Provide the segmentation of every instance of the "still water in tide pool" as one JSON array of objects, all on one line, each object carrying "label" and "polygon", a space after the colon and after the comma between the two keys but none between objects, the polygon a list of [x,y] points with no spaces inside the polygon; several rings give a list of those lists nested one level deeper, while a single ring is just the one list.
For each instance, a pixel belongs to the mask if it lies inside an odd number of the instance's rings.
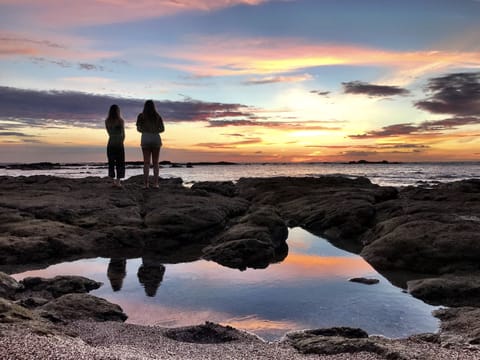
[{"label": "still water in tide pool", "polygon": [[[288,331],[310,328],[341,326],[361,327],[371,334],[379,334],[389,337],[403,337],[411,334],[436,331],[439,323],[430,313],[436,308],[417,300],[391,284],[360,257],[337,248],[325,240],[298,228],[290,229],[288,241],[289,254],[283,262],[271,265],[266,269],[240,271],[223,267],[215,263],[201,260],[189,263],[173,264],[157,264],[148,259],[111,260],[104,258],[89,259],[54,265],[44,270],[30,271],[13,276],[18,279],[28,276],[82,275],[104,283],[104,285],[91,293],[120,305],[129,317],[129,323],[172,327],[196,324],[211,321],[229,325],[252,332],[267,340],[279,339]],[[381,281],[375,285],[365,285],[347,281],[353,277],[374,277]],[[144,273],[145,265],[151,270]]]}]

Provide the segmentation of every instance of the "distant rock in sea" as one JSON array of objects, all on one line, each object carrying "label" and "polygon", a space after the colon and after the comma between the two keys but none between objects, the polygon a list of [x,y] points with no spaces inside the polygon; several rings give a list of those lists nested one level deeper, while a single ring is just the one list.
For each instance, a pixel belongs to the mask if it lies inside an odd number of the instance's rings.
[{"label": "distant rock in sea", "polygon": [[359,277],[355,278],[348,279],[350,280],[348,281],[353,282],[367,285],[371,285],[378,284],[380,281],[378,279],[372,278],[368,278]]}]

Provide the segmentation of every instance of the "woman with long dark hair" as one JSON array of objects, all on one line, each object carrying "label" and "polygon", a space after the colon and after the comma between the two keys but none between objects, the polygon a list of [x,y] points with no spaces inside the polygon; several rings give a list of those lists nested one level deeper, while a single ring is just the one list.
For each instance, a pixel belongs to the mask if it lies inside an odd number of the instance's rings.
[{"label": "woman with long dark hair", "polygon": [[109,136],[107,147],[108,167],[108,175],[114,180],[113,186],[120,187],[122,186],[120,180],[125,177],[125,160],[124,141],[125,137],[124,122],[120,114],[120,109],[118,105],[115,104],[110,107],[108,115],[105,121],[105,126]]},{"label": "woman with long dark hair", "polygon": [[142,133],[141,138],[141,146],[143,155],[144,165],[143,174],[144,172],[144,187],[149,188],[149,179],[150,159],[153,165],[154,182],[153,184],[154,188],[158,188],[159,164],[159,155],[162,144],[160,133],[164,132],[164,125],[162,117],[158,113],[152,100],[147,100],[144,105],[143,112],[138,115],[136,125],[138,131]]}]

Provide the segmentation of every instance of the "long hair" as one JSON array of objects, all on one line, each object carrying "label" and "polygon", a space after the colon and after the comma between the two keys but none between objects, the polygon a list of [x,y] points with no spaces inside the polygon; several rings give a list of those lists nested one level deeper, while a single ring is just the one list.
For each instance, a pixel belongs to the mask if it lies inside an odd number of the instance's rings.
[{"label": "long hair", "polygon": [[105,121],[105,124],[108,129],[110,129],[118,125],[119,125],[123,126],[124,122],[124,121],[121,117],[120,113],[120,109],[118,105],[114,104],[110,106],[109,110],[108,115]]},{"label": "long hair", "polygon": [[157,121],[158,118],[160,118],[160,116],[157,111],[155,107],[154,102],[151,100],[147,100],[144,105],[143,114],[143,115],[146,120],[153,121]]}]

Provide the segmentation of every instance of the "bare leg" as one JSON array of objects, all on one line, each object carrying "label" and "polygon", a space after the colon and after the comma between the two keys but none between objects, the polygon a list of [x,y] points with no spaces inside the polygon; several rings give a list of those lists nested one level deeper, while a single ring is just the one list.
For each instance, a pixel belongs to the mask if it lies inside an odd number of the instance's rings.
[{"label": "bare leg", "polygon": [[144,163],[143,174],[144,172],[144,184],[145,188],[148,188],[149,186],[149,180],[148,182],[149,175],[150,163],[150,159],[152,152],[150,149],[146,149],[142,148],[143,157]]},{"label": "bare leg", "polygon": [[154,187],[158,188],[159,184],[158,185],[159,171],[159,156],[160,148],[157,148],[152,150],[152,158],[154,177]]}]

